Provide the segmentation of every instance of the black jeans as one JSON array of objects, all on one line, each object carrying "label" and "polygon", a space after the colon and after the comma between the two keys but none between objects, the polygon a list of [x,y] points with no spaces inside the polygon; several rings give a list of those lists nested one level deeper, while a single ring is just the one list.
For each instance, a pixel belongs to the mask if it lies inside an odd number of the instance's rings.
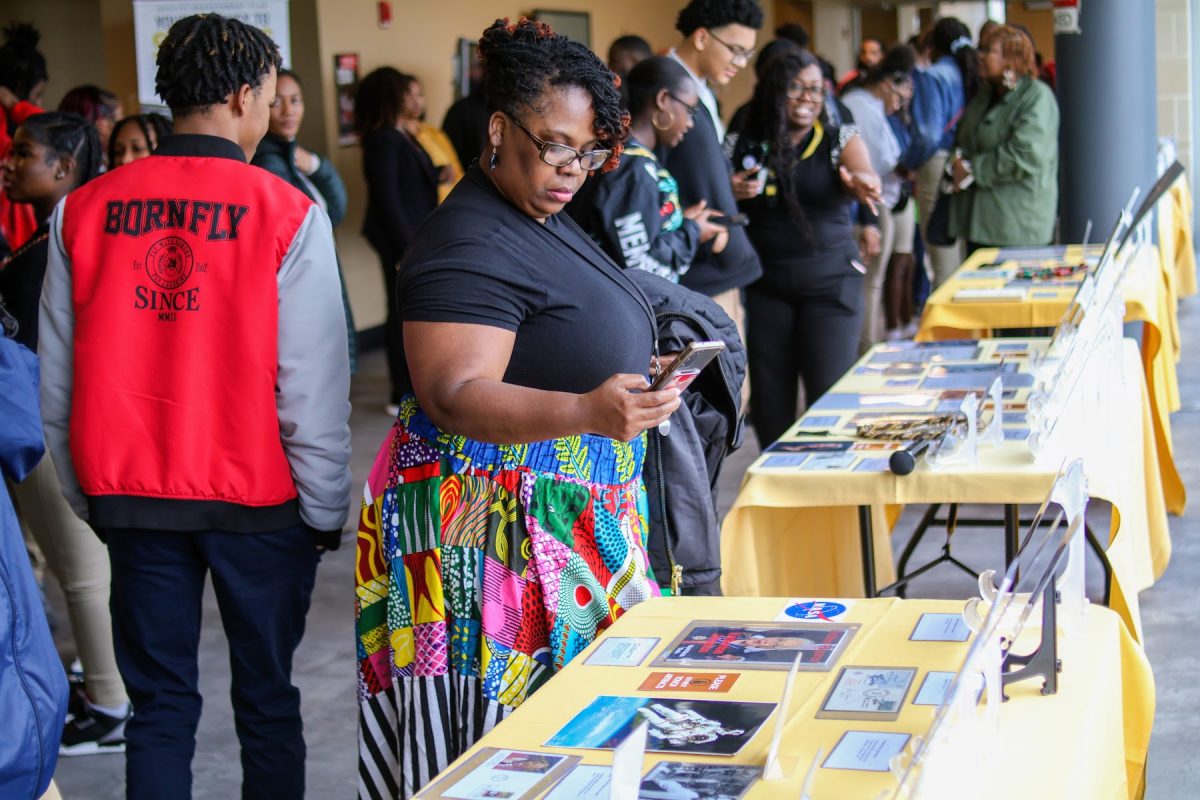
[{"label": "black jeans", "polygon": [[856,275],[825,281],[816,281],[808,287],[782,285],[784,281],[761,281],[747,288],[746,297],[748,363],[752,388],[750,416],[761,446],[765,448],[784,434],[797,418],[798,384],[803,381],[806,403],[810,405],[830,388],[856,362],[863,311],[861,277]]},{"label": "black jeans", "polygon": [[385,337],[385,345],[390,383],[388,403],[399,404],[401,397],[397,384],[398,379],[405,371],[402,331],[402,323],[399,311],[399,300],[397,291],[398,277],[397,269],[400,259],[399,255],[377,249],[385,282],[385,287],[387,306],[384,329]]},{"label": "black jeans", "polygon": [[192,785],[191,765],[202,701],[198,688],[198,652],[204,583],[210,572],[229,649],[232,678],[231,694],[243,770],[243,798],[303,798],[306,750],[302,730],[299,690],[291,683],[292,659],[304,632],[319,555],[308,530],[298,525],[270,533],[172,532],[126,529],[104,529],[112,566],[111,606],[116,659],[135,712],[127,727],[126,774],[128,799],[190,798]]}]

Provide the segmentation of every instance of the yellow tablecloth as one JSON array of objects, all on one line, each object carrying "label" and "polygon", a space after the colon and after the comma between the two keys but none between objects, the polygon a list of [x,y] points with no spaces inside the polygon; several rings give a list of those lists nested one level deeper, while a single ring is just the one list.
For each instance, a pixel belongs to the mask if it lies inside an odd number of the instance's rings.
[{"label": "yellow tablecloth", "polygon": [[[1002,705],[997,741],[979,743],[980,748],[997,748],[1001,773],[977,787],[964,787],[963,798],[1135,798],[1142,779],[1154,713],[1155,691],[1150,664],[1114,613],[1099,607],[1088,607],[1078,636],[1063,644],[1060,689],[1056,695],[1040,697],[1038,680],[1009,687],[1010,701]],[[915,693],[928,670],[956,671],[965,655],[967,643],[909,642],[910,633],[922,612],[961,612],[962,601],[854,600],[843,620],[863,624],[831,673],[798,673],[780,751],[785,780],[756,782],[747,799],[799,797],[804,774],[820,747],[828,754],[845,730],[883,730],[922,734],[934,716],[934,707],[911,705],[911,693],[897,721],[891,723],[814,719],[839,667],[853,665],[917,667],[919,671],[910,692]],[[578,657],[473,748],[494,747],[576,754],[589,764],[611,764],[610,751],[550,749],[541,745],[599,694],[639,696],[638,687],[652,669],[648,665],[690,619],[710,619],[756,621],[772,620],[784,607],[785,600],[765,598],[663,598],[642,603],[616,622],[607,636],[660,637],[660,643],[641,667],[597,667],[583,663],[594,646]],[[818,769],[812,789],[812,800],[870,799],[896,784],[890,774]],[[745,671],[728,693],[711,695],[718,700],[780,702],[785,672]],[[763,765],[770,744],[773,717],[734,758],[647,753],[643,774],[660,760]],[[660,692],[664,696],[697,699],[697,694]]]},{"label": "yellow tablecloth", "polygon": [[1192,197],[1186,180],[1180,179],[1169,189],[1167,194],[1158,205],[1158,222],[1159,244],[1164,269],[1174,275],[1178,296],[1183,297],[1191,296],[1197,293],[1196,262],[1192,226],[1193,210]]},{"label": "yellow tablecloth", "polygon": [[[1108,557],[1113,567],[1112,606],[1124,617],[1136,639],[1141,640],[1137,593],[1151,586],[1167,567],[1171,546],[1150,409],[1135,341],[1125,340],[1122,376],[1101,399],[1076,396],[1072,412],[1063,415],[1051,449],[1036,461],[1025,442],[1007,441],[998,447],[981,448],[977,466],[931,469],[923,461],[911,475],[898,476],[886,471],[825,470],[821,471],[763,466],[772,454],[766,452],[749,467],[740,492],[722,526],[723,591],[731,596],[862,596],[863,590],[857,506],[875,507],[874,539],[879,587],[893,580],[889,526],[880,522],[883,506],[940,502],[1037,505],[1043,500],[1063,460],[1083,457],[1090,495],[1113,505]],[[884,377],[859,375],[852,369],[829,393],[873,391],[884,385]],[[989,361],[996,346],[1021,340],[981,340],[981,360]],[[852,414],[816,409],[808,415]],[[1046,339],[1031,339],[1031,348],[1044,347]],[[858,364],[865,364],[872,358],[873,348]],[[801,439],[793,429],[785,439]],[[1095,358],[1090,368],[1102,367]]]},{"label": "yellow tablecloth", "polygon": [[[1148,245],[1135,249],[1129,256],[1133,261],[1122,287],[1126,320],[1144,323],[1142,358],[1148,388],[1164,490],[1169,512],[1181,515],[1186,505],[1186,491],[1173,460],[1170,413],[1180,408],[1176,366],[1179,350],[1176,305],[1176,267],[1160,261],[1157,249]],[[1024,301],[954,302],[959,290],[1001,288],[1006,282],[1005,278],[976,277],[990,272],[979,268],[996,262],[999,252],[995,247],[976,251],[927,301],[916,339],[921,340],[940,340],[991,335],[1000,329],[1056,326],[1073,298],[1075,288],[1040,288]],[[1069,246],[1063,263],[1077,263],[1084,258],[1081,246]]]}]

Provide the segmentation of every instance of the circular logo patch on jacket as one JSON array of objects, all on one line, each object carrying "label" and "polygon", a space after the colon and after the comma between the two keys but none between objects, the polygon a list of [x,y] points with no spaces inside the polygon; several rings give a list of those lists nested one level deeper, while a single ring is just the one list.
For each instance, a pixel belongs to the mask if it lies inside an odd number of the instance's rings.
[{"label": "circular logo patch on jacket", "polygon": [[170,236],[159,240],[149,248],[145,261],[146,275],[156,284],[166,290],[173,290],[185,283],[193,268],[193,256],[191,248],[185,240],[176,236]]}]

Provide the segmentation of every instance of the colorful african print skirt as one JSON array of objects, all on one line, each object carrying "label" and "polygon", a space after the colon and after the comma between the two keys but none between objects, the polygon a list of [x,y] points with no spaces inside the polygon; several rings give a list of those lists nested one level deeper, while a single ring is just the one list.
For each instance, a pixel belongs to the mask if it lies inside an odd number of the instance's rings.
[{"label": "colorful african print skirt", "polygon": [[357,599],[360,798],[406,798],[421,788],[590,643],[625,610],[658,593],[646,556],[647,506],[641,476],[645,437],[627,443],[586,435],[515,446],[488,445],[438,430],[409,396],[379,452],[365,488],[357,542]]}]

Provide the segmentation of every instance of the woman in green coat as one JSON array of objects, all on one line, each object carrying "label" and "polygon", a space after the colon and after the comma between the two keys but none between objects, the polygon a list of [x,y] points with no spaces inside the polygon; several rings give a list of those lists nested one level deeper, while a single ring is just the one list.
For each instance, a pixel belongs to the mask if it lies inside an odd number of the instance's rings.
[{"label": "woman in green coat", "polygon": [[957,133],[958,152],[951,166],[955,194],[950,211],[950,233],[967,241],[968,253],[985,246],[1038,246],[1053,242],[1058,202],[1058,146],[1059,112],[1057,101],[1049,87],[1037,79],[1033,44],[1025,34],[1010,26],[1000,26],[987,33],[979,49],[981,88],[963,114]]}]

